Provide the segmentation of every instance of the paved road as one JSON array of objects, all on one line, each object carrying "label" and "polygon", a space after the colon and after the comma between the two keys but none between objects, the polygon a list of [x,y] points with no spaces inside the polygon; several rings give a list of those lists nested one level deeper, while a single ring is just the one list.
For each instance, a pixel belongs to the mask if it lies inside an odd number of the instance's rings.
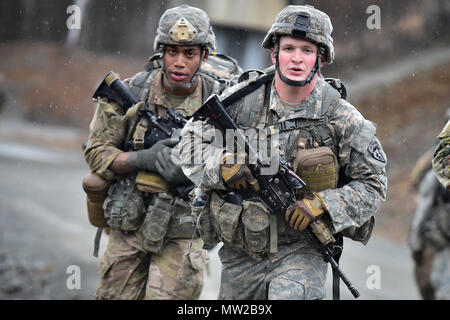
[{"label": "paved road", "polygon": [[[97,283],[96,268],[99,259],[92,257],[93,242],[95,230],[87,221],[83,192],[81,188],[81,180],[88,171],[80,153],[34,146],[23,142],[26,136],[25,141],[57,141],[59,145],[78,140],[80,132],[59,127],[45,126],[15,122],[0,116],[0,299],[19,298],[56,299],[90,299]],[[367,247],[346,240],[341,266],[361,293],[361,299],[419,299],[419,294],[413,280],[412,263],[409,252],[406,247],[382,238],[372,238]],[[385,85],[448,61],[449,46],[437,50],[417,52],[409,58],[399,60],[382,68],[359,72],[360,77],[343,81],[349,89],[353,98],[365,92],[367,88],[384,87]],[[218,290],[220,265],[216,249],[211,252],[210,274],[206,279],[205,287],[201,299],[215,299]],[[71,265],[79,266],[81,274],[81,289],[68,289],[67,280],[70,276],[66,270]],[[352,299],[347,290],[342,285],[342,299]],[[100,248],[105,249],[106,239],[104,235]],[[330,280],[327,288],[332,288]]]},{"label": "paved road", "polygon": [[[367,246],[347,240],[344,244],[345,248],[340,263],[341,267],[351,281],[361,294],[359,299],[368,300],[415,300],[420,299],[420,297],[413,279],[412,263],[409,252],[405,246],[402,246],[385,239],[373,237],[370,241]],[[207,276],[207,281],[201,298],[208,299],[214,299],[216,298],[220,282],[218,277]],[[220,270],[220,262],[217,256],[218,247],[210,252],[211,258],[210,270]],[[329,267],[326,289],[327,293],[326,299],[332,299],[331,286],[332,286],[331,273],[331,268]],[[346,300],[353,300],[354,298],[341,281],[341,299]]]},{"label": "paved road", "polygon": [[[92,256],[95,228],[89,225],[86,214],[84,193],[81,188],[81,180],[88,171],[80,152],[57,149],[29,144],[22,139],[10,139],[6,133],[4,122],[0,126],[0,277],[4,275],[3,283],[0,287],[0,298],[39,299],[90,299],[97,284],[96,270],[98,259]],[[341,266],[361,293],[361,299],[420,299],[413,280],[411,258],[406,247],[381,238],[372,238],[367,247],[347,240]],[[201,299],[215,299],[219,288],[220,266],[216,248],[210,252],[211,262]],[[69,266],[78,266],[80,271],[81,289],[73,288],[72,275]],[[342,283],[341,295],[343,299],[353,299]],[[101,244],[101,253],[106,246],[107,236],[103,236]],[[71,139],[71,135],[58,135],[59,139]],[[22,124],[18,123],[13,125],[16,131]],[[331,282],[329,278],[327,290],[331,291]],[[59,129],[46,126],[47,130]]]}]

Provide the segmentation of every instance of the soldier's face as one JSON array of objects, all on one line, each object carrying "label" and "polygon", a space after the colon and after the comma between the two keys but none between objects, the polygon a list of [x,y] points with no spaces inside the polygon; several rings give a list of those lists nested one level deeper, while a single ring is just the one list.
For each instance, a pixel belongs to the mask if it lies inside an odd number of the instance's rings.
[{"label": "soldier's face", "polygon": [[[302,81],[306,79],[313,68],[316,61],[318,46],[317,45],[309,41],[288,36],[283,36],[280,40],[278,57],[279,61],[279,68],[283,75],[294,81]],[[276,62],[273,49],[272,48],[271,53],[272,62],[275,64]]]},{"label": "soldier's face", "polygon": [[[168,80],[171,84],[178,85],[182,85],[187,83],[191,80],[198,68],[201,60],[202,59],[201,55],[202,51],[200,46],[173,46],[167,45],[164,54],[164,63],[166,75]],[[204,60],[206,60],[207,55],[205,55]]]}]

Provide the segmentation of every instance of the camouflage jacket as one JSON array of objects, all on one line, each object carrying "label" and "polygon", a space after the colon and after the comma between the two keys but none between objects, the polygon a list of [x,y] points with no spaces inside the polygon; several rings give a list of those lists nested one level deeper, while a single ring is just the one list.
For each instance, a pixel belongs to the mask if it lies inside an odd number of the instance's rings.
[{"label": "camouflage jacket", "polygon": [[[332,223],[331,227],[335,233],[353,227],[360,227],[373,216],[386,197],[387,185],[387,179],[385,171],[386,156],[376,135],[376,125],[365,119],[356,108],[343,99],[338,99],[329,118],[329,122],[334,132],[337,157],[342,183],[338,188],[325,190],[320,192],[328,208]],[[185,174],[197,185],[205,189],[223,190],[225,187],[220,175],[220,160],[224,151],[223,147],[212,139],[214,128],[209,124],[190,120],[182,131],[182,139],[180,144],[182,167]],[[308,121],[312,119],[319,119],[322,115],[322,103],[325,99],[324,88],[328,85],[323,78],[319,78],[314,89],[306,99],[295,107],[286,107],[277,95],[273,80],[271,86],[268,107],[274,123],[295,119],[302,121]],[[297,149],[299,130],[294,130],[287,132],[280,132],[280,155],[292,162]],[[229,108],[230,113],[238,124],[247,116],[243,110],[253,110],[245,107],[245,98],[233,103]],[[228,89],[219,97],[222,100],[240,88],[247,85],[248,81],[238,84]],[[278,230],[285,230],[289,235],[296,236],[288,231],[289,225],[281,218],[277,218]],[[266,104],[264,84],[259,93],[259,100]],[[192,154],[191,150],[201,150],[203,155]],[[253,126],[261,127],[261,120]],[[262,127],[268,127],[263,122]]]},{"label": "camouflage jacket", "polygon": [[[114,160],[123,150],[126,138],[131,136],[139,120],[136,110],[130,108],[126,114],[118,104],[104,99],[100,99],[97,104],[96,110],[90,125],[90,135],[84,152],[85,158],[92,172],[96,173],[108,180],[115,178],[114,173],[108,168]],[[144,95],[140,98],[147,98],[148,103],[154,106],[160,112],[164,112],[164,109],[171,107],[162,84],[162,73],[159,68],[150,72],[141,72],[132,77],[129,82],[129,86],[136,95]],[[211,94],[220,94],[224,89],[224,84],[206,75],[200,73],[199,77],[201,80],[195,91],[185,99],[182,104],[174,108],[174,110],[186,116],[191,116]],[[142,78],[146,79],[142,85]]]},{"label": "camouflage jacket", "polygon": [[438,137],[439,139],[439,143],[434,153],[432,162],[435,173],[440,183],[448,190],[450,190],[450,162],[449,158],[450,152],[450,121],[448,121],[444,128]]}]

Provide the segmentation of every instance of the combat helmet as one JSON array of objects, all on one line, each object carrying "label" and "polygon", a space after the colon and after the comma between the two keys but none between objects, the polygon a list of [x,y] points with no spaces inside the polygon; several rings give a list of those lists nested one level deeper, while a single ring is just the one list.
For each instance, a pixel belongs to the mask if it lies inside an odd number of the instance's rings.
[{"label": "combat helmet", "polygon": [[[289,5],[280,12],[277,16],[274,23],[269,30],[261,45],[266,49],[275,48],[276,67],[281,79],[288,84],[296,86],[303,86],[312,81],[314,74],[320,70],[320,62],[322,54],[326,62],[331,64],[334,59],[334,48],[332,34],[333,28],[329,16],[325,13],[311,6],[305,5]],[[279,40],[281,36],[286,36],[286,35],[309,40],[317,44],[319,48],[315,66],[306,80],[302,81],[294,81],[287,78],[279,72],[278,61]]]},{"label": "combat helmet", "polygon": [[164,45],[199,45],[214,50],[216,49],[216,39],[208,15],[201,9],[187,5],[183,5],[166,10],[164,14],[161,16],[157,30],[157,34],[154,40],[154,51],[161,51]]},{"label": "combat helmet", "polygon": [[[202,47],[201,57],[204,57],[206,50],[215,50],[216,46],[216,40],[208,15],[201,9],[187,5],[182,5],[177,7],[169,9],[161,16],[157,30],[157,34],[154,40],[154,50],[160,53],[164,51],[165,45],[198,45]],[[163,76],[167,85],[173,89],[187,89],[195,83],[202,64],[202,59],[198,68],[191,80],[187,83],[183,84],[171,84],[167,79],[163,62],[162,64]]]}]

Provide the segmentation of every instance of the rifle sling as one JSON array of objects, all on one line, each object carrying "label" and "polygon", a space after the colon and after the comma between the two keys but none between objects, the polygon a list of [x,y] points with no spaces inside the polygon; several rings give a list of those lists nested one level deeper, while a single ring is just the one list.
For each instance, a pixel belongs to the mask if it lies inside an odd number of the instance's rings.
[{"label": "rifle sling", "polygon": [[94,257],[98,257],[99,248],[100,244],[100,241],[103,230],[104,229],[99,227],[97,230],[95,237],[94,246],[94,250],[93,255]]},{"label": "rifle sling", "polygon": [[270,73],[268,74],[263,76],[255,81],[250,83],[246,86],[238,90],[223,100],[222,103],[226,108],[249,94],[268,82],[272,80],[275,74],[274,73]]}]

